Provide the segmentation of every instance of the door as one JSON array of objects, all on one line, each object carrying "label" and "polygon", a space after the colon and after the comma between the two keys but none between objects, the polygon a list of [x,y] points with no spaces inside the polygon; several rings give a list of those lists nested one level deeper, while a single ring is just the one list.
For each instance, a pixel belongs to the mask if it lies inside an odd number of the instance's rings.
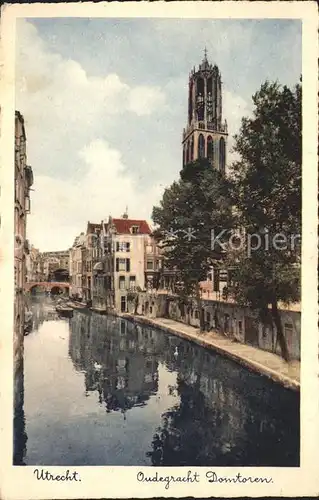
[{"label": "door", "polygon": [[258,346],[258,331],[256,323],[254,319],[248,316],[245,316],[245,342],[252,345]]},{"label": "door", "polygon": [[126,312],[126,296],[121,296],[121,311],[122,313]]}]

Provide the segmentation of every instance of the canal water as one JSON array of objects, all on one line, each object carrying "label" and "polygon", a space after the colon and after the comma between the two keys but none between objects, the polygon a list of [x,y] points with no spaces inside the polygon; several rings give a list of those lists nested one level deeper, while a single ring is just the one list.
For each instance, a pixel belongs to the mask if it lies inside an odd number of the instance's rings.
[{"label": "canal water", "polygon": [[34,318],[33,330],[25,339],[24,370],[19,373],[16,382],[19,393],[15,410],[14,465],[83,465],[244,466],[299,466],[299,395],[245,369],[233,362],[203,348],[154,328],[136,325],[126,320],[89,312],[74,312],[73,318],[60,318],[55,311],[54,302],[49,299],[35,298],[32,303]]}]

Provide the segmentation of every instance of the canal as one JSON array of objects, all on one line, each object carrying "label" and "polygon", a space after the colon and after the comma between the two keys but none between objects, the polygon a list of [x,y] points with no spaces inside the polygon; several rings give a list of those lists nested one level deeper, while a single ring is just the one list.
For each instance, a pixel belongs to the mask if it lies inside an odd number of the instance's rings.
[{"label": "canal", "polygon": [[89,312],[74,312],[73,318],[60,318],[55,311],[53,299],[37,297],[31,302],[34,318],[32,332],[25,337],[24,356],[24,369],[19,373],[16,382],[20,395],[15,409],[14,430],[14,465],[84,465],[243,466],[299,466],[299,394],[285,389],[265,378],[252,373],[233,362],[203,348],[154,328],[136,325],[126,320]]}]

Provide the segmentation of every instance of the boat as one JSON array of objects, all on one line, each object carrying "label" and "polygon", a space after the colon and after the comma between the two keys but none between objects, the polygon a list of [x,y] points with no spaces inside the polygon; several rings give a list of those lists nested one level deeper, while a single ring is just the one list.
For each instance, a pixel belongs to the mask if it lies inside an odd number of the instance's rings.
[{"label": "boat", "polygon": [[32,329],[33,323],[33,315],[32,311],[26,309],[25,311],[24,330],[24,334],[27,335],[29,334]]},{"label": "boat", "polygon": [[70,307],[66,305],[62,304],[58,304],[55,309],[56,309],[57,313],[61,316],[72,317],[73,315],[73,308]]},{"label": "boat", "polygon": [[86,304],[74,302],[72,301],[68,301],[66,304],[66,306],[71,308],[73,309],[82,310],[86,310],[87,308]]}]

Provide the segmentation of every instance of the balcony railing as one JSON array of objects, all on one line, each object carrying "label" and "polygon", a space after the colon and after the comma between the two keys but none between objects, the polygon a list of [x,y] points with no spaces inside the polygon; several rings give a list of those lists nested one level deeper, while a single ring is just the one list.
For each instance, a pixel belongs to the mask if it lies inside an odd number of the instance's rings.
[{"label": "balcony railing", "polygon": [[227,133],[228,131],[227,123],[226,120],[223,124],[219,124],[211,122],[198,121],[200,122],[195,122],[184,128],[183,133],[183,139],[185,139],[192,131],[196,129],[214,131],[214,132]]}]

